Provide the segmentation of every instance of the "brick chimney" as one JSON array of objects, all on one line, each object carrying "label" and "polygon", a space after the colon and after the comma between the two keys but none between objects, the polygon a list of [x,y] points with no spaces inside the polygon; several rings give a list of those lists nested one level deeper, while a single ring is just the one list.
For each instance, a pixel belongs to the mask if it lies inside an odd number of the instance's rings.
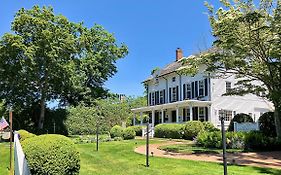
[{"label": "brick chimney", "polygon": [[176,61],[178,61],[183,57],[183,53],[182,49],[178,48],[176,50]]}]

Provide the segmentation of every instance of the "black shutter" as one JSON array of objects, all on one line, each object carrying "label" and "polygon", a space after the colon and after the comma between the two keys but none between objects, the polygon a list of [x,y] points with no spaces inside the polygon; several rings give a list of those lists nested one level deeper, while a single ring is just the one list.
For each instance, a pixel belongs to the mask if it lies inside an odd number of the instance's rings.
[{"label": "black shutter", "polygon": [[195,81],[195,98],[198,97],[198,81]]},{"label": "black shutter", "polygon": [[152,101],[151,103],[152,96],[151,92],[150,94],[149,92],[149,104],[151,107]]},{"label": "black shutter", "polygon": [[166,97],[165,90],[163,90],[163,104],[167,103],[166,102]]},{"label": "black shutter", "polygon": [[192,99],[195,97],[195,92],[194,83],[193,81],[191,85],[192,89],[192,97],[191,95]]},{"label": "black shutter", "polygon": [[208,113],[208,107],[205,107],[205,114],[206,118],[205,116],[205,121],[208,121],[208,116],[209,118]]},{"label": "black shutter", "polygon": [[171,88],[169,88],[169,101],[171,104],[172,99],[171,101]]},{"label": "black shutter", "polygon": [[158,91],[156,91],[155,94],[155,104],[158,105],[159,104],[159,100]]},{"label": "black shutter", "polygon": [[187,109],[183,108],[183,121],[186,121],[186,110]]},{"label": "black shutter", "polygon": [[179,99],[179,86],[177,86],[176,89],[176,101],[180,100]]},{"label": "black shutter", "polygon": [[208,80],[207,77],[204,81],[204,85],[205,87],[204,86],[205,90],[205,96],[208,96]]},{"label": "black shutter", "polygon": [[183,84],[183,100],[187,99],[186,98],[186,84]]}]

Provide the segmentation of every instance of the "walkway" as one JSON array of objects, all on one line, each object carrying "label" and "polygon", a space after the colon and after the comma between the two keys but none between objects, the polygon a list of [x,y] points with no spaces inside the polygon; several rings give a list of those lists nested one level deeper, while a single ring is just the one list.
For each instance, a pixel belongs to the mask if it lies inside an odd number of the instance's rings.
[{"label": "walkway", "polygon": [[[227,159],[229,163],[233,164],[244,165],[260,167],[269,168],[274,168],[281,169],[281,151],[275,151],[271,152],[266,152],[238,153],[228,153],[227,155]],[[222,155],[220,154],[189,154],[173,153],[165,151],[158,149],[158,147],[166,145],[180,144],[184,144],[180,142],[170,141],[168,141],[163,143],[157,144],[150,144],[150,153],[153,152],[153,155],[157,157],[175,158],[178,159],[194,160],[199,161],[218,162],[222,163]],[[145,144],[136,148],[135,151],[136,152],[141,154],[145,154],[146,148]]]}]

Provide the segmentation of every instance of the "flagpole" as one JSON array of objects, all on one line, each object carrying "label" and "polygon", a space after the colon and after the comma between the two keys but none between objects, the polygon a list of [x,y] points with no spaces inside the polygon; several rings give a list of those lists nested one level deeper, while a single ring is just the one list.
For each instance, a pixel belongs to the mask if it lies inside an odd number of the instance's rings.
[{"label": "flagpole", "polygon": [[12,135],[13,133],[12,128],[13,130],[12,119],[13,115],[12,114],[12,110],[10,109],[9,113],[10,127],[10,175],[13,175],[12,166]]}]

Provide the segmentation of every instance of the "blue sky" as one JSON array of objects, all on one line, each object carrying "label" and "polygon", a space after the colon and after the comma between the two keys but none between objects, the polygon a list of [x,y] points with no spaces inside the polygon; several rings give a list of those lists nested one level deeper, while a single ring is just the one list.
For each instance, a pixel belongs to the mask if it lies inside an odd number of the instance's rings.
[{"label": "blue sky", "polygon": [[102,25],[105,29],[114,34],[118,42],[124,42],[129,48],[129,55],[117,62],[118,73],[106,82],[105,87],[116,93],[122,93],[128,95],[138,96],[143,95],[144,88],[141,82],[149,76],[152,69],[156,67],[163,67],[167,64],[175,60],[175,51],[178,47],[182,48],[185,56],[187,56],[211,46],[212,40],[211,31],[206,13],[206,8],[203,0],[143,0],[139,1],[135,0],[78,0],[37,0],[11,0],[0,2],[0,35],[10,31],[11,22],[16,11],[22,7],[29,8],[36,4],[41,5],[52,6],[56,14],[61,14],[67,17],[71,21],[78,22],[83,21],[86,26],[90,27],[95,23]]}]

